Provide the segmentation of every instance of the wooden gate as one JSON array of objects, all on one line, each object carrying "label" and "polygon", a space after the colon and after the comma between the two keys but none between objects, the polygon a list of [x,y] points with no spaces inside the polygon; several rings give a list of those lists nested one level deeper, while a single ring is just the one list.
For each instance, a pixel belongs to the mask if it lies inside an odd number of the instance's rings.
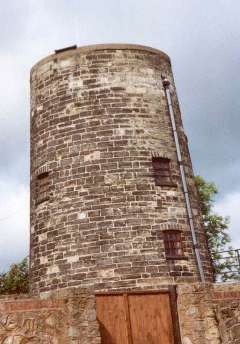
[{"label": "wooden gate", "polygon": [[180,340],[178,334],[179,330],[175,320],[176,314],[176,308],[174,305],[174,300],[171,299],[171,293],[167,292],[115,294],[102,294],[96,295],[96,299],[97,317],[100,324],[100,328],[102,344],[179,344]]}]

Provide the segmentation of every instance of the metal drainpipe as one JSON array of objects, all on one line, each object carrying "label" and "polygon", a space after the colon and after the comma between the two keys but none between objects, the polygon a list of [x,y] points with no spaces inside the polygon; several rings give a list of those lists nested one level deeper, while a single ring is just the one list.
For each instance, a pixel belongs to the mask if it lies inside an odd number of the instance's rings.
[{"label": "metal drainpipe", "polygon": [[197,241],[195,228],[193,220],[193,215],[190,200],[187,184],[186,179],[184,167],[182,159],[182,156],[180,148],[178,135],[176,125],[174,112],[173,108],[171,95],[170,90],[169,88],[170,84],[169,80],[167,78],[163,78],[163,84],[166,94],[167,102],[170,115],[171,123],[173,131],[174,137],[177,153],[177,157],[180,168],[180,172],[182,181],[184,194],[186,203],[187,213],[189,221],[192,236],[195,253],[201,282],[205,282],[205,278],[201,259],[200,254],[198,243]]}]

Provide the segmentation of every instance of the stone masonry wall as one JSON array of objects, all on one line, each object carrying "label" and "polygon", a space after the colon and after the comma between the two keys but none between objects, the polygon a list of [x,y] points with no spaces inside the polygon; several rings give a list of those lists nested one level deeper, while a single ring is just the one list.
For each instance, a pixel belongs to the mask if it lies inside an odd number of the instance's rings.
[{"label": "stone masonry wall", "polygon": [[[99,325],[96,319],[95,300],[95,296],[91,292],[75,288],[73,289],[64,289],[53,292],[46,292],[34,297],[26,295],[16,296],[6,296],[0,298],[0,344],[18,343],[31,344],[101,344],[99,329]],[[177,302],[181,335],[182,344],[240,344],[240,284],[203,284],[199,283],[195,284],[187,283],[189,284],[179,284],[177,288]]]},{"label": "stone masonry wall", "polygon": [[223,284],[184,284],[178,286],[178,308],[182,340],[182,344],[240,344],[240,283],[232,284],[225,283]]},{"label": "stone masonry wall", "polygon": [[215,286],[213,293],[213,299],[215,306],[215,310],[217,319],[219,326],[220,336],[224,344],[240,344],[240,283],[236,284],[224,284]]},{"label": "stone masonry wall", "polygon": [[99,327],[96,319],[95,306],[95,300],[94,295],[82,290],[66,290],[59,292],[44,294],[38,297],[19,296],[15,298],[10,296],[0,299],[0,344],[8,344],[13,343],[30,344],[100,344],[100,340]]},{"label": "stone masonry wall", "polygon": [[[199,279],[185,204],[177,157],[162,79],[163,74],[170,80],[177,125],[193,210],[200,250],[206,279],[211,281],[211,269],[204,231],[202,226],[199,206],[186,137],[184,133],[169,57],[158,50],[134,45],[101,45],[72,50],[53,55],[39,62],[31,71],[31,284],[33,292],[76,286],[85,287],[91,285],[97,290],[133,288],[156,288],[164,284],[185,281],[193,282]],[[177,260],[166,260],[163,238],[163,233],[165,229],[181,231],[184,253],[184,258]],[[169,158],[173,183],[169,186],[156,186],[153,173],[152,156]]]}]

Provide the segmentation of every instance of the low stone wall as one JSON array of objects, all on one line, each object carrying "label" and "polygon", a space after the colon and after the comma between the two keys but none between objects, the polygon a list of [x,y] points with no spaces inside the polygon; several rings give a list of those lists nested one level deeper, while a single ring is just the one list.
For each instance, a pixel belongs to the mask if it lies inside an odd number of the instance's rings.
[{"label": "low stone wall", "polygon": [[223,284],[186,284],[178,286],[178,308],[182,342],[182,344],[240,344],[240,283],[232,284],[225,283]]},{"label": "low stone wall", "polygon": [[178,286],[178,308],[180,325],[182,341],[182,344],[221,344],[217,323],[211,298],[211,285],[199,284],[185,284]]},{"label": "low stone wall", "polygon": [[42,294],[38,297],[29,298],[25,296],[15,297],[5,297],[0,299],[0,344],[63,344],[100,344],[99,326],[96,319],[95,304],[95,296],[84,290],[74,289],[66,289],[59,292],[51,292]]},{"label": "low stone wall", "polygon": [[236,284],[227,284],[215,285],[212,292],[213,300],[215,308],[216,315],[219,326],[218,325],[221,339],[224,344],[240,344],[240,283]]},{"label": "low stone wall", "polygon": [[[27,296],[6,296],[0,298],[0,344],[101,344],[99,326],[96,317],[94,293],[84,290],[76,288],[77,289],[63,289],[58,291],[43,293],[38,296],[31,297]],[[177,291],[178,296],[177,300],[180,328],[181,332],[182,344],[240,344],[240,283],[232,284],[202,284],[178,284]]]}]

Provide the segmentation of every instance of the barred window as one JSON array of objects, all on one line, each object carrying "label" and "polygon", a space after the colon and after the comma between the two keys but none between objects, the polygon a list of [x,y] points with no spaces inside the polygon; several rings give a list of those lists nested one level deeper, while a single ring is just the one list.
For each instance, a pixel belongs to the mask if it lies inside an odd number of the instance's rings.
[{"label": "barred window", "polygon": [[49,187],[50,183],[49,178],[49,172],[44,172],[40,174],[39,174],[36,179],[36,203],[39,204],[49,199]]},{"label": "barred window", "polygon": [[166,158],[156,157],[152,157],[152,164],[154,172],[155,184],[158,186],[172,186],[174,185],[172,179],[170,165],[170,159]]},{"label": "barred window", "polygon": [[181,257],[185,254],[183,254],[182,240],[181,235],[181,231],[177,230],[167,230],[169,231],[164,231],[164,244],[165,248],[166,258],[176,258]]}]

